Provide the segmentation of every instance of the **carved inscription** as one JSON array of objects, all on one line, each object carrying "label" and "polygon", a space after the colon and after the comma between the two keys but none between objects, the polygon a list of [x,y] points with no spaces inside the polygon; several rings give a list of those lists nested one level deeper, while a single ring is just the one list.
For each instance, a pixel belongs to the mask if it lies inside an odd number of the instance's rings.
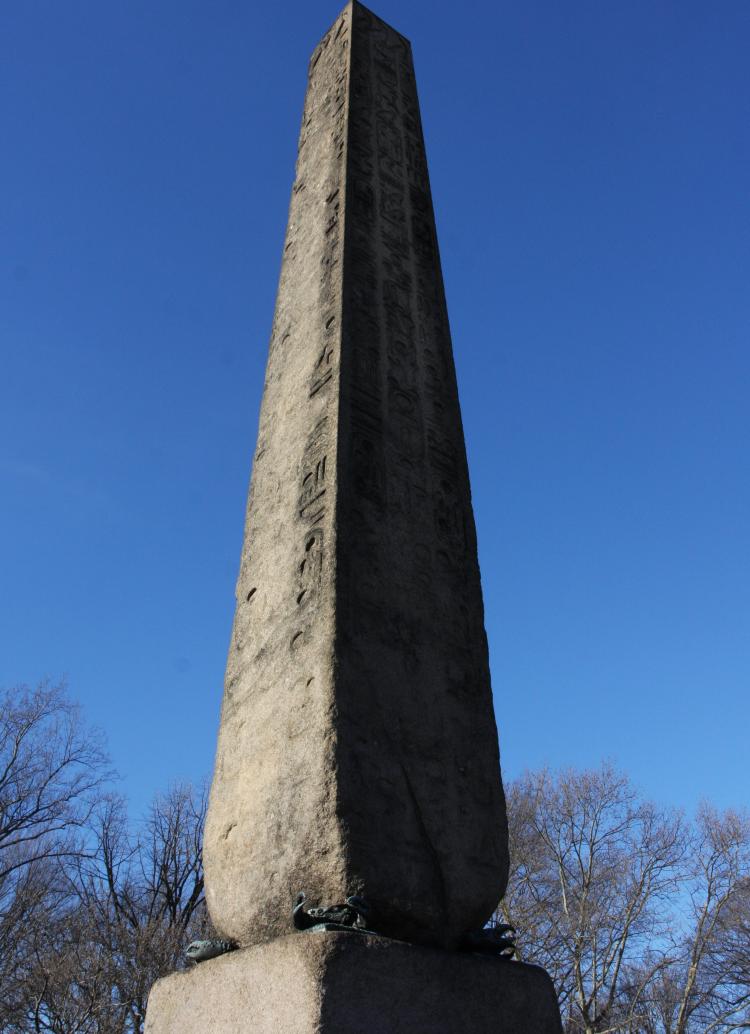
[{"label": "carved inscription", "polygon": [[[331,402],[330,389],[337,372],[340,328],[343,194],[349,43],[350,32],[345,13],[321,42],[311,60],[297,171],[293,200],[303,191],[305,206],[320,206],[322,222],[322,245],[318,283],[319,326],[305,326],[305,333],[318,339],[302,405],[308,405],[310,423],[299,464],[299,482],[295,517],[300,527],[295,563],[294,607],[312,621],[326,563],[326,537],[324,525],[330,518],[327,498],[330,491],[331,469],[329,417]],[[321,184],[318,175],[308,177],[316,188],[309,187],[306,172],[306,146],[312,132],[328,134],[330,141],[320,144],[329,156],[329,174]],[[292,650],[309,641],[309,629],[302,628],[292,639]]]},{"label": "carved inscription", "polygon": [[324,533],[322,528],[314,528],[306,534],[298,570],[298,580],[296,600],[297,606],[304,605],[309,606],[317,598],[320,588],[322,574]]},{"label": "carved inscription", "polygon": [[[352,594],[359,600],[360,618],[372,632],[379,627],[384,641],[393,641],[388,629],[391,620],[380,605],[385,583],[370,574],[378,570],[399,602],[399,609],[420,615],[413,635],[431,638],[431,650],[447,652],[472,641],[481,647],[483,632],[479,580],[462,576],[473,549],[473,525],[450,339],[415,82],[408,43],[361,7],[355,5],[353,29],[357,59],[352,70],[348,148],[346,247],[348,305],[345,309],[351,380],[347,395],[350,432],[347,447],[352,509],[347,516],[356,528],[356,544],[351,545]],[[483,679],[467,655],[462,676],[446,675],[448,687]],[[415,543],[416,530],[424,524],[430,537]]]},{"label": "carved inscription", "polygon": [[326,475],[327,453],[328,447],[327,418],[323,417],[315,426],[310,434],[303,458],[300,491],[298,506],[299,516],[309,527],[321,521],[325,513]]}]

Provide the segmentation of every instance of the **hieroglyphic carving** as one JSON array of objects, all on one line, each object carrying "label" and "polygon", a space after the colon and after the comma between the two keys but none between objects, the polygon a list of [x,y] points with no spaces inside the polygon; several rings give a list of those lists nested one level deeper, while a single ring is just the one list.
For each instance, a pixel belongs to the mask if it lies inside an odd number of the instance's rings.
[{"label": "hieroglyphic carving", "polygon": [[[346,534],[344,548],[353,608],[350,633],[381,642],[394,660],[382,677],[407,680],[415,699],[454,701],[458,711],[489,699],[486,645],[464,447],[428,176],[411,59],[406,43],[357,5],[354,15],[355,66],[353,72],[348,166],[346,263],[351,275],[344,344],[351,349],[349,389],[346,394],[350,430],[348,456],[351,534]],[[437,803],[446,770],[428,734],[419,745],[401,729],[402,750],[419,755],[425,771],[435,769],[431,783]],[[397,781],[380,781],[381,791],[393,815],[403,806],[403,786]],[[493,795],[484,783],[469,793],[486,808]],[[481,864],[479,847],[474,846],[474,864]],[[472,813],[465,799],[459,814]]]},{"label": "hieroglyphic carving", "polygon": [[332,344],[324,340],[323,347],[315,362],[312,375],[309,396],[311,398],[329,383],[333,376],[334,370],[333,366],[334,348]]},{"label": "hieroglyphic carving", "polygon": [[324,531],[320,526],[312,529],[305,534],[303,551],[299,562],[296,601],[297,606],[304,604],[308,606],[316,599],[319,593],[322,578]]},{"label": "hieroglyphic carving", "polygon": [[298,504],[299,508],[299,516],[306,525],[311,526],[322,520],[325,512],[326,475],[327,453],[328,449],[327,418],[323,417],[315,426],[309,436],[303,459],[300,492]]},{"label": "hieroglyphic carving", "polygon": [[[349,28],[343,15],[323,40],[312,57],[302,134],[305,142],[314,124],[318,132],[330,132],[330,172],[321,189],[323,209],[323,238],[318,291],[321,325],[306,330],[319,333],[320,345],[316,352],[307,387],[307,398],[312,422],[300,461],[300,479],[296,517],[303,526],[296,558],[295,605],[310,615],[318,598],[325,560],[324,546],[326,538],[323,526],[327,518],[326,494],[330,477],[329,440],[327,412],[330,406],[329,388],[336,374],[340,331],[338,315],[341,308],[342,214],[348,83]],[[300,184],[304,185],[304,169],[299,168],[294,197]],[[304,165],[305,153],[301,146],[299,162]],[[308,190],[305,204],[315,203]],[[300,643],[300,632],[292,640],[293,646]]]},{"label": "hieroglyphic carving", "polygon": [[[349,192],[353,211],[350,244],[352,260],[366,272],[366,283],[353,287],[355,320],[351,331],[355,347],[355,372],[351,397],[353,428],[361,427],[366,414],[369,438],[355,434],[352,454],[357,470],[369,466],[373,471],[388,470],[381,490],[379,474],[368,482],[358,477],[354,482],[366,501],[380,499],[387,485],[394,488],[388,492],[387,539],[394,545],[410,535],[410,524],[428,499],[427,472],[422,461],[425,448],[421,374],[417,345],[417,315],[415,307],[414,258],[410,232],[400,79],[402,61],[409,51],[404,42],[361,7],[355,13],[357,58],[352,87],[353,114],[350,143]],[[424,592],[429,583],[424,554],[409,553],[404,591],[407,599],[422,591],[421,605],[428,604]],[[361,533],[383,519],[360,504],[357,511]],[[368,348],[362,357],[360,329],[368,326]],[[375,547],[387,563],[382,528]],[[365,400],[362,385],[375,383],[380,387]]]}]

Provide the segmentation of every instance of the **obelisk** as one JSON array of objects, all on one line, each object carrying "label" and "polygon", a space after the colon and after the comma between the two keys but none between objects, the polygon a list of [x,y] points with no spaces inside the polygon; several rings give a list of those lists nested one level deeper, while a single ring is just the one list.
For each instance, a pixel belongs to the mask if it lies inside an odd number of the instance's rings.
[{"label": "obelisk", "polygon": [[340,901],[353,891],[368,898],[382,933],[448,946],[486,921],[503,893],[507,874],[507,834],[467,466],[410,44],[359,4],[347,8],[312,56],[255,456],[204,850],[208,907],[219,932],[249,945],[288,930],[289,905],[298,889],[321,901]]},{"label": "obelisk", "polygon": [[[512,1031],[559,1031],[548,979],[528,966],[457,953],[466,935],[481,929],[504,892],[508,869],[507,833],[469,481],[443,284],[411,53],[408,41],[357,2],[349,3],[312,55],[251,482],[204,849],[207,904],[217,932],[246,949],[201,965],[198,972],[157,983],[149,1008],[149,1034],[193,1027],[201,1014],[216,1031],[457,1031],[465,1015],[482,1034],[484,1010],[524,1016]],[[377,935],[291,933],[290,909],[300,890],[316,905],[336,904],[355,894],[369,903],[368,925]],[[426,980],[440,986],[423,1029],[411,1014]],[[383,1015],[379,997],[403,998],[401,1020]],[[347,988],[358,987],[358,1011],[348,1015]],[[266,999],[268,1015],[256,1012],[252,986]],[[377,985],[370,1020],[366,1020],[370,981]]]}]

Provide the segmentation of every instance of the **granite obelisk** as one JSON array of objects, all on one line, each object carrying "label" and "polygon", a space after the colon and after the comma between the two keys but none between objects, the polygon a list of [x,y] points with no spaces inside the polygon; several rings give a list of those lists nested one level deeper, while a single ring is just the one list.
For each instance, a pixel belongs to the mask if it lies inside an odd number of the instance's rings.
[{"label": "granite obelisk", "polygon": [[205,843],[206,887],[210,914],[221,933],[249,945],[287,930],[289,903],[299,889],[322,901],[339,901],[354,891],[368,897],[382,933],[451,947],[465,931],[481,927],[503,893],[507,870],[507,837],[467,465],[410,45],[357,2],[346,9],[312,57],[261,412]]},{"label": "granite obelisk", "polygon": [[[552,982],[540,968],[467,951],[466,935],[480,930],[504,892],[508,869],[507,831],[466,457],[411,52],[408,42],[359,3],[350,2],[312,55],[251,483],[214,774],[204,841],[206,896],[212,920],[222,937],[236,941],[239,949],[157,982],[149,999],[146,1034],[462,1034],[562,1034]],[[368,932],[292,929],[290,907],[301,890],[314,905],[335,905],[353,894],[367,901]]]}]

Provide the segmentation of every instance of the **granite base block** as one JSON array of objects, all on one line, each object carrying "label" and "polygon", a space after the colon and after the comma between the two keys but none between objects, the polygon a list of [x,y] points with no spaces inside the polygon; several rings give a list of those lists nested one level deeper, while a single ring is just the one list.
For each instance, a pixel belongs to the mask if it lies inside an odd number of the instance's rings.
[{"label": "granite base block", "polygon": [[561,1034],[560,1013],[550,977],[539,967],[473,954],[458,954],[376,937],[330,932],[295,934],[204,962],[189,971],[163,978],[154,985],[149,1000],[144,1034],[344,1034]]}]

